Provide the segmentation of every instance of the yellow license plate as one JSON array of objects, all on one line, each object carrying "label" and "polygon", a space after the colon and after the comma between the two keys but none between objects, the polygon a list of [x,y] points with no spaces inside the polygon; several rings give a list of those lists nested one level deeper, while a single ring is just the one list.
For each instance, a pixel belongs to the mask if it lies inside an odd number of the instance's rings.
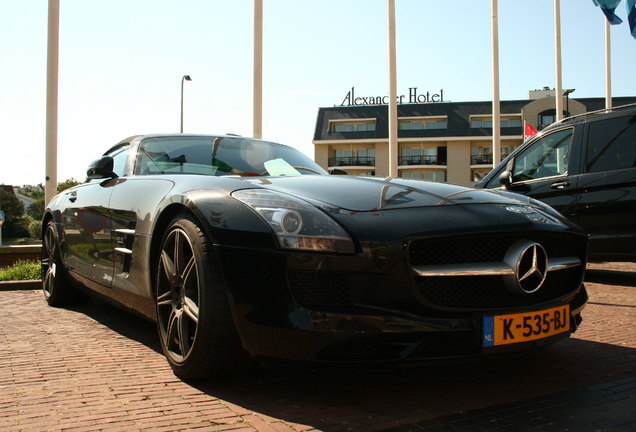
[{"label": "yellow license plate", "polygon": [[559,307],[538,311],[504,315],[487,316],[483,318],[483,347],[496,346],[530,341],[544,338],[570,330],[570,314],[569,305],[565,305]]}]

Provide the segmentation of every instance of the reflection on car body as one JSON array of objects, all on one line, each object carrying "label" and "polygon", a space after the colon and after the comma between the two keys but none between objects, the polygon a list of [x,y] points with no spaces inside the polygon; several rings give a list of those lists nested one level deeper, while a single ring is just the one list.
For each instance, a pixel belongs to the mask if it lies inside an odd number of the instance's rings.
[{"label": "reflection on car body", "polygon": [[46,300],[54,306],[80,301],[89,293],[104,297],[157,322],[162,349],[175,374],[184,379],[198,379],[238,373],[258,361],[280,360],[329,365],[348,364],[383,365],[509,353],[539,347],[569,336],[578,326],[588,297],[582,282],[586,259],[587,235],[543,203],[514,194],[415,180],[331,175],[297,150],[279,144],[233,136],[175,134],[138,136],[121,141],[88,167],[88,182],[62,192],[51,201],[43,221],[43,284]]}]

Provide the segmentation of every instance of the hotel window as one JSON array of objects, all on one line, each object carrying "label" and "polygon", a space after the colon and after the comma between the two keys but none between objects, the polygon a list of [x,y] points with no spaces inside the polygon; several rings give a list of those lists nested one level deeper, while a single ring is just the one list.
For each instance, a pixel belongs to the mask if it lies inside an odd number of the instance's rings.
[{"label": "hotel window", "polygon": [[479,181],[487,175],[491,170],[489,169],[473,169],[475,170],[471,170],[472,176],[472,181],[475,183],[479,182]]},{"label": "hotel window", "polygon": [[446,171],[401,171],[401,177],[411,179],[425,179],[430,181],[441,182],[446,182]]},{"label": "hotel window", "polygon": [[403,121],[401,122],[400,123],[400,130],[419,130],[423,129],[421,121],[415,122]]},{"label": "hotel window", "polygon": [[375,131],[375,121],[369,122],[370,121],[360,122],[341,122],[331,122],[331,132],[358,132]]},{"label": "hotel window", "polygon": [[362,149],[356,149],[356,156],[359,157],[371,157],[369,158],[375,157],[375,148],[366,148]]},{"label": "hotel window", "polygon": [[429,171],[427,172],[426,173],[426,180],[434,181],[439,182],[445,182],[446,180],[446,172],[444,171]]},{"label": "hotel window", "polygon": [[[471,165],[482,164],[493,164],[492,150],[492,146],[488,146],[473,146],[471,154]],[[510,146],[500,146],[500,160],[502,160],[515,150],[519,146],[514,145]]]},{"label": "hotel window", "polygon": [[415,179],[423,179],[424,177],[423,173],[422,172],[402,171],[401,176],[402,178]]},{"label": "hotel window", "polygon": [[399,120],[399,130],[421,130],[425,129],[429,130],[436,129],[447,129],[447,119],[435,119],[427,120],[421,119],[423,120]]},{"label": "hotel window", "polygon": [[521,119],[517,118],[511,118],[507,119],[501,119],[500,123],[502,128],[511,127],[521,127]]},{"label": "hotel window", "polygon": [[550,109],[540,113],[538,117],[538,129],[541,130],[549,125],[553,123],[557,120],[556,115],[556,110],[554,109]]},{"label": "hotel window", "polygon": [[490,119],[471,119],[471,128],[492,128],[492,120]]},{"label": "hotel window", "polygon": [[[492,128],[492,116],[486,117],[479,117],[471,118],[470,127],[473,128]],[[521,117],[507,117],[500,119],[500,128],[521,127]]]},{"label": "hotel window", "polygon": [[402,147],[401,150],[401,155],[404,156],[420,156],[422,155],[422,151],[421,147],[417,146],[419,147]]},{"label": "hotel window", "polygon": [[334,156],[337,157],[351,157],[353,152],[351,149],[335,149],[334,152]]},{"label": "hotel window", "polygon": [[401,165],[445,165],[447,157],[447,146],[428,146],[418,145],[411,147],[400,147],[400,158],[398,164]]}]

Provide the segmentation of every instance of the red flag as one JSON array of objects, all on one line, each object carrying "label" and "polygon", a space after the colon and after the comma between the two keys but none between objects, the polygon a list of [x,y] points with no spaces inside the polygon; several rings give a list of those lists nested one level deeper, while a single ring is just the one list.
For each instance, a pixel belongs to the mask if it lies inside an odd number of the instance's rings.
[{"label": "red flag", "polygon": [[527,140],[538,133],[537,129],[535,129],[532,125],[527,122],[525,124],[525,131],[524,140]]}]

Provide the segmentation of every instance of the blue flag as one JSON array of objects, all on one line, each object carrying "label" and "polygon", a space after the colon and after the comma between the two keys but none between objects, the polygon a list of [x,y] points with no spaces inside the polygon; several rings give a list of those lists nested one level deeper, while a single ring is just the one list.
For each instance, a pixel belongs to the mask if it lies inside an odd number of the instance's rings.
[{"label": "blue flag", "polygon": [[603,13],[604,13],[610,24],[615,25],[621,24],[622,20],[615,14],[615,10],[618,6],[622,0],[593,0],[596,6],[600,6]]},{"label": "blue flag", "polygon": [[[622,20],[614,12],[622,0],[593,0],[594,4],[600,7],[610,24],[615,25],[621,24]],[[630,32],[633,38],[636,39],[636,0],[626,0],[627,16]]]},{"label": "blue flag", "polygon": [[632,35],[636,40],[636,0],[626,0],[627,12],[627,18],[630,29]]}]

